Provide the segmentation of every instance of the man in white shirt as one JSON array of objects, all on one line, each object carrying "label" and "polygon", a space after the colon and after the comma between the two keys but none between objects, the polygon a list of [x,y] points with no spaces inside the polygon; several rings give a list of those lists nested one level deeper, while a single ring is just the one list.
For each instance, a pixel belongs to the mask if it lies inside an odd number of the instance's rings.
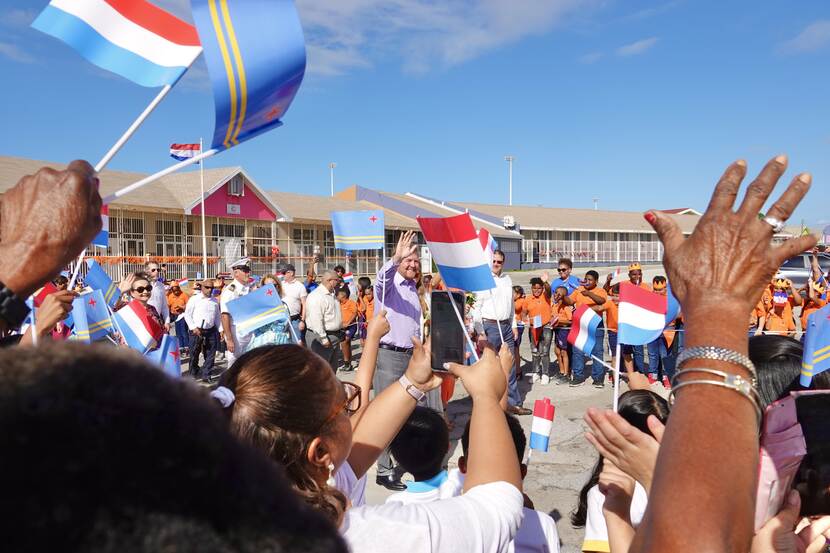
[{"label": "man in white shirt", "polygon": [[153,306],[159,314],[167,332],[170,328],[170,317],[169,308],[166,297],[166,291],[162,274],[157,263],[148,261],[145,265],[145,271],[148,275],[152,286],[151,298],[148,300],[148,304]]},{"label": "man in white shirt", "polygon": [[[492,271],[496,285],[495,289],[475,294],[475,302],[473,310],[474,325],[480,342],[488,342],[498,351],[501,346],[502,340],[513,352],[518,332],[517,323],[515,316],[512,279],[503,270],[505,256],[503,251],[496,249],[493,254]],[[523,407],[518,387],[515,365],[510,374],[508,382],[508,412],[518,415],[529,415],[532,411]]]},{"label": "man in white shirt", "polygon": [[333,291],[340,279],[334,271],[328,270],[322,274],[320,285],[307,296],[305,314],[306,338],[306,345],[313,351],[325,359],[334,370],[336,366],[334,363],[336,355],[339,350],[338,345],[343,335],[341,309]]},{"label": "man in white shirt", "polygon": [[210,376],[219,342],[219,334],[218,330],[221,324],[221,312],[219,304],[212,295],[214,287],[214,280],[208,279],[201,282],[201,291],[193,295],[188,301],[185,308],[184,319],[190,331],[190,355],[189,370],[191,377],[198,380],[200,373],[198,363],[200,351],[203,353],[205,361],[200,375],[205,382],[210,382]]},{"label": "man in white shirt", "polygon": [[238,335],[231,316],[227,307],[227,303],[251,292],[248,284],[250,273],[250,261],[247,257],[234,262],[231,266],[232,273],[234,280],[223,288],[220,298],[220,307],[223,333],[227,348],[226,358],[229,368],[236,358],[244,352],[252,337],[250,333],[243,336]]},{"label": "man in white shirt", "polygon": [[284,278],[282,283],[283,299],[289,310],[291,324],[294,329],[295,335],[300,338],[301,343],[304,343],[305,323],[303,322],[305,310],[305,304],[308,293],[304,284],[296,279],[296,271],[294,265],[289,264],[284,267]]}]

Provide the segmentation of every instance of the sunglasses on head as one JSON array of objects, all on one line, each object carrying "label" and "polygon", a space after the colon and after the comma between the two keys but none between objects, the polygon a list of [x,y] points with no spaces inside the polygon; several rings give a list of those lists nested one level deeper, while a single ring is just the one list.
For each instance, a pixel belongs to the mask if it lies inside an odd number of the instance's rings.
[{"label": "sunglasses on head", "polygon": [[139,293],[150,292],[152,292],[152,286],[145,286],[147,287],[138,286],[140,287],[132,288],[132,291]]}]

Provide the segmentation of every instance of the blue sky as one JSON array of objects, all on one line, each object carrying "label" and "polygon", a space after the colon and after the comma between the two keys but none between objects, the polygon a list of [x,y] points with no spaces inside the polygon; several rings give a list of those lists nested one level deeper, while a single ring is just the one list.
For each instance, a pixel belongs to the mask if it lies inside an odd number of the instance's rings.
[{"label": "blue sky", "polygon": [[[754,175],[766,160],[784,151],[792,158],[786,181],[802,170],[814,173],[814,188],[791,222],[822,226],[830,224],[830,6],[823,0],[783,4],[778,2],[551,0],[297,0],[310,51],[307,78],[281,128],[215,157],[207,166],[242,164],[264,188],[322,194],[329,193],[328,163],[334,160],[337,189],[354,183],[394,192],[415,191],[445,199],[507,203],[507,154],[514,154],[514,203],[566,207],[591,207],[595,195],[601,208],[640,210],[688,206],[704,209],[712,187],[725,166],[738,157],[746,158]],[[79,157],[96,162],[156,93],[93,67],[63,43],[27,28],[46,1],[7,0],[0,16],[0,70],[3,76],[4,133],[0,136],[0,154],[64,161]],[[200,60],[114,160],[110,168],[148,172],[166,167],[168,144],[212,136],[213,104],[206,68]],[[157,4],[189,19],[187,0],[156,0]]]}]

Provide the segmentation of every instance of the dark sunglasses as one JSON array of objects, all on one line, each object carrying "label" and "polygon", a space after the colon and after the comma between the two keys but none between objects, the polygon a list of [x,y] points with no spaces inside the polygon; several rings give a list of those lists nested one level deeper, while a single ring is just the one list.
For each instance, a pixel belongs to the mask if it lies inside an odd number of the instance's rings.
[{"label": "dark sunglasses", "polygon": [[495,260],[494,258],[493,263],[493,264],[497,264],[501,265],[505,262],[502,260]]},{"label": "dark sunglasses", "polygon": [[132,291],[139,293],[148,292],[152,292],[152,286],[141,287],[141,286],[136,288],[132,288]]},{"label": "dark sunglasses", "polygon": [[565,268],[558,268],[557,271],[561,273],[561,272],[565,272],[571,269]]},{"label": "dark sunglasses", "polygon": [[148,270],[151,272],[158,272],[159,269],[157,268],[153,268]]},{"label": "dark sunglasses", "polygon": [[242,271],[246,273],[250,273],[251,271],[250,267],[237,267],[234,269]]},{"label": "dark sunglasses", "polygon": [[215,288],[212,286],[204,286],[204,285],[200,288],[204,290],[206,290],[204,289],[211,290]]}]

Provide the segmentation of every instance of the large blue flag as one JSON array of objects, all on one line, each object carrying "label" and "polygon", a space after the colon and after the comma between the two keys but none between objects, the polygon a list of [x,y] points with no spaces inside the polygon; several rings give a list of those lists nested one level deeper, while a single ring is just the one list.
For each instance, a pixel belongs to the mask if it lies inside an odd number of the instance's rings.
[{"label": "large blue flag", "polygon": [[213,87],[216,117],[212,148],[221,149],[229,148],[282,124],[281,120],[294,98],[303,80],[306,63],[305,44],[301,25],[293,0],[191,0],[192,12],[202,45]]},{"label": "large blue flag", "polygon": [[240,335],[248,334],[261,327],[276,321],[289,319],[289,314],[273,284],[268,284],[248,294],[229,302],[227,306],[236,328]]},{"label": "large blue flag", "polygon": [[367,210],[365,211],[346,211],[332,212],[331,217],[334,239],[336,248],[347,250],[382,249],[384,244],[384,214],[382,210]]},{"label": "large blue flag", "polygon": [[162,338],[158,348],[146,354],[146,357],[152,362],[156,364],[167,374],[174,377],[181,377],[181,367],[178,340],[174,337],[165,334]]},{"label": "large blue flag", "polygon": [[72,311],[74,324],[74,328],[70,339],[89,343],[103,338],[113,332],[113,324],[101,290],[93,290],[92,292],[80,296],[74,299]]},{"label": "large blue flag", "polygon": [[830,368],[830,304],[809,315],[807,325],[804,346],[800,384],[804,387],[809,387],[814,376]]},{"label": "large blue flag", "polygon": [[87,274],[84,280],[86,284],[94,290],[99,290],[102,292],[104,301],[112,308],[117,304],[120,294],[117,284],[115,284],[96,261],[91,258],[86,261],[88,268]]}]

